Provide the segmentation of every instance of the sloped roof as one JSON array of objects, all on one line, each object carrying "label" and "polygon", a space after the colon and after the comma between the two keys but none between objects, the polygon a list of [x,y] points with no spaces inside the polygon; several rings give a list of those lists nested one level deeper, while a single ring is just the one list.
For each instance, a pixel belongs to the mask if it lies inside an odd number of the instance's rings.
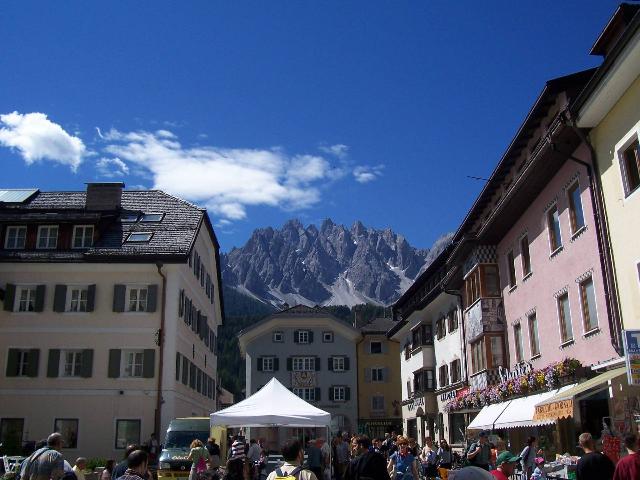
[{"label": "sloped roof", "polygon": [[367,324],[361,327],[361,331],[365,334],[385,334],[396,322],[389,318],[376,318]]}]

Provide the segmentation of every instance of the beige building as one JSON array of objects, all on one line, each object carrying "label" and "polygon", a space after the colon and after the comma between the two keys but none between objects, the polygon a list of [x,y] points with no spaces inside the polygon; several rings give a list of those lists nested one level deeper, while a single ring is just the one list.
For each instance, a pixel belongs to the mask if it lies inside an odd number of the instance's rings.
[{"label": "beige building", "polygon": [[398,359],[400,355],[400,347],[399,342],[386,338],[386,332],[395,324],[391,319],[378,318],[360,327],[362,338],[357,347],[358,385],[358,432],[367,435],[371,438],[379,437],[383,438],[385,433],[393,431],[400,432],[402,428],[401,391],[401,384],[400,363]]},{"label": "beige building", "polygon": [[601,181],[601,194],[604,201],[610,246],[613,260],[613,274],[617,290],[619,313],[625,329],[640,329],[640,251],[636,243],[640,229],[640,156],[638,140],[640,136],[640,23],[640,5],[622,4],[611,19],[591,50],[591,54],[604,56],[603,62],[575,105],[577,126],[585,130],[590,129],[588,136],[594,149],[598,175]]},{"label": "beige building", "polygon": [[0,288],[4,307],[0,313],[0,442],[14,451],[57,430],[64,435],[67,459],[79,456],[120,458],[127,444],[146,442],[154,430],[161,440],[171,418],[187,416],[206,416],[216,409],[216,334],[223,317],[218,258],[218,244],[206,211],[160,191],[123,191],[123,183],[88,185],[86,192],[0,191]]}]

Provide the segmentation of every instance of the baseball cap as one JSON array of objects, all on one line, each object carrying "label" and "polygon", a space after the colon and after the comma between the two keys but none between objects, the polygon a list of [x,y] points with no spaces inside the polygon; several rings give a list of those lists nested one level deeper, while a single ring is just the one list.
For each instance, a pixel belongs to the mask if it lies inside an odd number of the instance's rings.
[{"label": "baseball cap", "polygon": [[485,430],[483,430],[479,433],[479,437],[488,437],[489,433],[489,431]]},{"label": "baseball cap", "polygon": [[520,461],[520,457],[518,456],[513,455],[512,453],[508,451],[504,451],[498,455],[496,462],[498,466],[499,465],[506,463],[514,463]]}]

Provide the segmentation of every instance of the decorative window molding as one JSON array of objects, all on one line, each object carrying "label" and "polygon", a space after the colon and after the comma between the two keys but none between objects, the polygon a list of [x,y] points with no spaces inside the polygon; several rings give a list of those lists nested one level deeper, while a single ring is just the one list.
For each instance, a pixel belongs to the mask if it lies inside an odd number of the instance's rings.
[{"label": "decorative window molding", "polygon": [[522,317],[519,317],[517,318],[511,322],[512,327],[513,326],[520,325],[522,321]]},{"label": "decorative window molding", "polygon": [[548,212],[552,207],[558,203],[558,196],[556,195],[547,203],[543,210],[545,221],[545,226],[546,224],[546,217]]},{"label": "decorative window molding", "polygon": [[581,172],[578,169],[564,185],[562,189],[565,192],[578,180],[580,179]]},{"label": "decorative window molding", "polygon": [[525,317],[528,317],[536,313],[536,307],[534,307],[532,308],[526,312],[525,313]]},{"label": "decorative window molding", "polygon": [[568,293],[568,285],[565,285],[563,288],[554,293],[554,295],[553,295],[556,300],[561,296]]},{"label": "decorative window molding", "polygon": [[594,270],[594,266],[587,271],[575,279],[575,282],[578,284],[591,277],[593,277]]}]

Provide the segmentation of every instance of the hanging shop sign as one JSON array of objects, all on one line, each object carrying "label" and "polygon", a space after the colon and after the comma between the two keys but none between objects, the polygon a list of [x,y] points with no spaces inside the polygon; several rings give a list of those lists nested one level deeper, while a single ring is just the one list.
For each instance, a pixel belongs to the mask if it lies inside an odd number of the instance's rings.
[{"label": "hanging shop sign", "polygon": [[533,369],[533,365],[529,362],[522,362],[510,370],[509,370],[501,366],[497,368],[502,382],[517,378],[529,374]]},{"label": "hanging shop sign", "polygon": [[640,330],[624,330],[624,339],[625,355],[627,371],[628,384],[639,386],[640,384]]},{"label": "hanging shop sign", "polygon": [[557,401],[546,404],[536,406],[533,420],[554,420],[573,416],[573,399],[569,399],[565,400]]},{"label": "hanging shop sign", "polygon": [[465,387],[457,390],[452,390],[441,394],[440,397],[441,402],[444,402],[458,398],[459,398],[469,392],[469,387]]},{"label": "hanging shop sign", "polygon": [[407,405],[409,411],[411,411],[425,404],[424,397],[420,396],[412,399],[411,400]]}]

